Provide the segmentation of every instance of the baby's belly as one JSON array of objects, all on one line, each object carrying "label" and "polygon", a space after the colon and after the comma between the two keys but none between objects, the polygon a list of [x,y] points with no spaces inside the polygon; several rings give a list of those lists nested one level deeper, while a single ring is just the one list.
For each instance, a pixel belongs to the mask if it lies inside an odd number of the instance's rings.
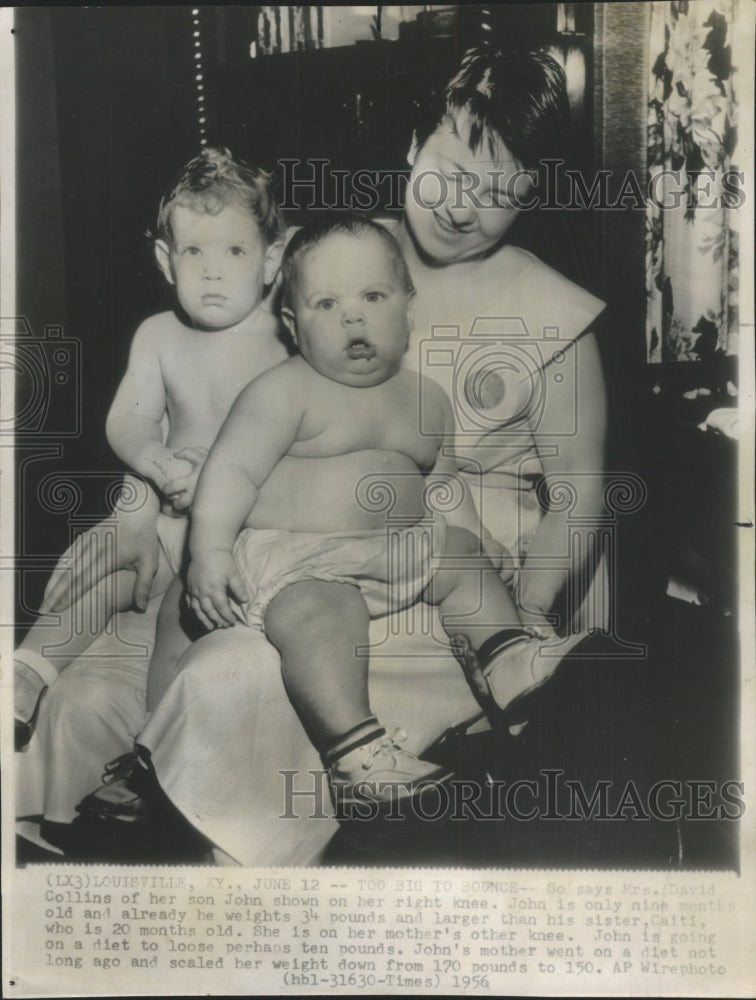
[{"label": "baby's belly", "polygon": [[423,501],[425,479],[413,461],[405,455],[389,451],[367,450],[345,455],[326,458],[298,458],[287,456],[277,466],[262,488],[252,513],[245,524],[249,527],[318,532],[383,528],[388,517],[399,517],[417,521],[427,514]]}]

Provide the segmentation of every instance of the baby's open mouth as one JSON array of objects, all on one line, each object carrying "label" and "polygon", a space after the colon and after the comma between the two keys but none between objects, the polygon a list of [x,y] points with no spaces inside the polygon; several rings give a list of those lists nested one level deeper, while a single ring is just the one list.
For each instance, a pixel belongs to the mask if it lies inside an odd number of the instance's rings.
[{"label": "baby's open mouth", "polygon": [[355,338],[349,342],[346,352],[351,359],[358,359],[371,360],[375,355],[375,348],[365,340],[360,338]]}]

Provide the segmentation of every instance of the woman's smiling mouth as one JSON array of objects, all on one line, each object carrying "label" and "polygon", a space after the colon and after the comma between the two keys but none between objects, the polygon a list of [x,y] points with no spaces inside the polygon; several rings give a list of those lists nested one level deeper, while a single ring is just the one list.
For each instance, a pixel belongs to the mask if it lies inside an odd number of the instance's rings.
[{"label": "woman's smiling mouth", "polygon": [[456,225],[443,217],[434,211],[433,216],[437,226],[443,233],[453,237],[457,237],[465,235],[470,232],[472,228],[470,224],[460,225]]}]

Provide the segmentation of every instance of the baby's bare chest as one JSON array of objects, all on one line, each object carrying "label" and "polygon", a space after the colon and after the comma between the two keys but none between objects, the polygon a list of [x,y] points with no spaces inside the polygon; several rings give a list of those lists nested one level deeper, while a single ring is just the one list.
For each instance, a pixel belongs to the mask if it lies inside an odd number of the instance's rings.
[{"label": "baby's bare chest", "polygon": [[423,471],[429,471],[435,463],[442,440],[442,434],[421,427],[419,412],[419,399],[417,393],[387,392],[375,392],[360,389],[345,392],[338,391],[320,394],[312,400],[302,424],[299,437],[290,454],[300,457],[331,456],[366,450],[376,450],[400,453],[407,456]]}]

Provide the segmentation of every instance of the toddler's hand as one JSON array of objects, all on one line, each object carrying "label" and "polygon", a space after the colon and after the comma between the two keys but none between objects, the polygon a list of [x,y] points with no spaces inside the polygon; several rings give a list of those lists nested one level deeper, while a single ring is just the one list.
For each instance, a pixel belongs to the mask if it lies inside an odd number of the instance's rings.
[{"label": "toddler's hand", "polygon": [[234,624],[238,616],[229,599],[229,590],[238,602],[243,603],[250,599],[244,583],[240,576],[231,552],[224,550],[212,550],[200,553],[192,559],[187,576],[188,604],[205,627],[211,630],[217,627],[228,627]]},{"label": "toddler's hand", "polygon": [[167,483],[164,489],[164,493],[176,513],[182,514],[189,510],[193,501],[199,476],[208,454],[208,449],[201,447],[190,447],[174,452],[174,457],[189,462],[192,467],[191,473],[176,478]]}]

